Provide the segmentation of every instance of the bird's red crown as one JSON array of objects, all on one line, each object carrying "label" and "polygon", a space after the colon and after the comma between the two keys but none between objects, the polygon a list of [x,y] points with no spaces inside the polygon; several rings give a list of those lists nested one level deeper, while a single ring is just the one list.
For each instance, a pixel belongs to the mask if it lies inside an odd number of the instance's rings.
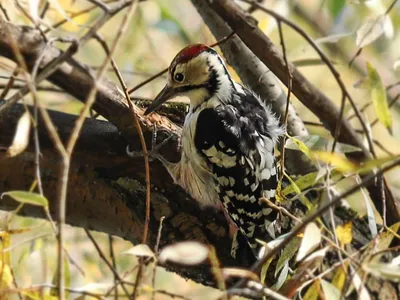
[{"label": "bird's red crown", "polygon": [[199,55],[201,53],[209,49],[209,47],[203,44],[193,44],[195,45],[190,45],[182,49],[175,57],[171,65],[171,67],[175,66],[179,63],[184,63]]}]

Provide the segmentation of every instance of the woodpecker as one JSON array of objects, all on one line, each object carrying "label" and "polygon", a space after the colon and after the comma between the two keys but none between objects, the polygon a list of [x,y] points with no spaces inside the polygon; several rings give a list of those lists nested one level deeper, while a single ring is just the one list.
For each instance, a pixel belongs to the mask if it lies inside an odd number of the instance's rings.
[{"label": "woodpecker", "polygon": [[250,89],[235,82],[229,72],[223,60],[213,48],[200,44],[195,44],[182,49],[173,60],[168,70],[167,83],[145,112],[146,116],[168,100],[178,96],[187,96],[190,101],[190,107],[185,119],[181,137],[182,149],[181,158],[178,163],[171,163],[161,157],[158,157],[167,169],[174,181],[184,189],[203,206],[222,207],[245,238],[256,258],[263,256],[263,248],[255,239],[267,241],[274,239],[277,231],[276,220],[279,215],[259,199],[265,197],[274,202],[277,184],[277,171],[275,163],[274,147],[279,137],[284,131],[279,122],[268,106]]}]

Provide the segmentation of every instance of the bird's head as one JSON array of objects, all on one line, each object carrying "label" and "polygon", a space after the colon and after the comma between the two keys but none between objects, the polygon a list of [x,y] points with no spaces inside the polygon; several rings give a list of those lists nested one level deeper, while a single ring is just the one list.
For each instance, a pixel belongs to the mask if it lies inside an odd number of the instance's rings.
[{"label": "bird's head", "polygon": [[168,69],[167,83],[160,93],[156,97],[147,109],[145,113],[146,115],[158,108],[162,104],[167,101],[178,96],[185,96],[189,98],[192,106],[197,106],[208,99],[215,94],[218,88],[221,84],[221,77],[224,75],[229,76],[225,66],[222,60],[215,50],[203,44],[196,44],[185,47],[176,55]]}]

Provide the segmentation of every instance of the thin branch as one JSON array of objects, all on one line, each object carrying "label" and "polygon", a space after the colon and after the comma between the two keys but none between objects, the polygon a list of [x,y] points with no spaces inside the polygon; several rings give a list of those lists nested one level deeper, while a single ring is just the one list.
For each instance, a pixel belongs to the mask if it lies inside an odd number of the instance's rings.
[{"label": "thin branch", "polygon": [[117,278],[120,283],[123,290],[127,297],[129,298],[129,293],[122,279],[119,275],[118,273],[112,265],[105,256],[100,247],[88,229],[85,228],[85,231],[87,235],[91,241],[95,248],[101,258],[106,264],[115,277]]},{"label": "thin branch", "polygon": [[[292,81],[293,77],[290,71],[289,64],[287,57],[286,50],[283,33],[281,21],[277,21],[280,40],[281,42],[282,51],[287,71],[288,81],[288,89],[286,103],[285,113],[283,123],[286,129],[287,126],[289,109],[290,105],[290,99],[292,91]],[[281,186],[281,183],[284,175],[285,165],[285,145],[287,136],[285,134],[283,137],[281,149],[281,170],[279,180],[279,186]]]},{"label": "thin branch", "polygon": [[[113,269],[116,270],[117,270],[116,261],[113,246],[113,236],[109,234],[108,236],[109,250],[110,255]],[[116,274],[113,274],[114,278],[114,286],[117,286],[118,284],[118,280],[117,276],[114,275]],[[114,298],[116,300],[118,299],[118,295],[119,294],[115,293]]]},{"label": "thin branch", "polygon": [[[373,182],[377,178],[382,175],[386,172],[400,165],[400,159],[397,159],[388,165],[382,168],[374,174],[371,174],[363,178],[363,180],[358,184],[354,185],[341,194],[332,198],[333,200],[319,207],[315,212],[311,214],[303,220],[303,222],[299,224],[291,230],[289,234],[278,245],[268,252],[259,260],[251,267],[251,270],[256,272],[260,271],[262,266],[271,258],[276,254],[282,250],[291,240],[304,230],[305,226],[319,217],[329,210],[329,208],[334,206],[340,203],[340,201],[356,192],[362,187],[367,186]],[[233,287],[238,288],[242,287],[245,281],[240,281]]]},{"label": "thin branch", "polygon": [[[340,75],[329,59],[321,50],[311,37],[302,29],[294,23],[273,11],[252,0],[240,0],[247,3],[252,4],[259,9],[272,16],[276,19],[289,26],[290,27],[302,36],[317,53],[321,59],[326,65],[331,72],[338,84],[342,92],[342,96],[341,107],[338,118],[337,118],[334,132],[335,142],[339,134],[342,122],[343,113],[344,107],[344,100],[347,98],[356,114],[359,121],[364,131],[367,132],[367,127],[363,119],[359,110],[350,94],[347,89],[340,76]],[[373,151],[373,145],[371,140],[367,138],[368,143],[371,150]],[[366,151],[365,155],[368,157],[368,153]]]}]

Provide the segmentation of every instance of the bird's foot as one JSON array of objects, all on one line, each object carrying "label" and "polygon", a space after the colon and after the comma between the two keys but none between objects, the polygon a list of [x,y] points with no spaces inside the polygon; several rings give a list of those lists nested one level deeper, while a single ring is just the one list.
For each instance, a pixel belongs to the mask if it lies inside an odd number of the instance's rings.
[{"label": "bird's foot", "polygon": [[[159,151],[174,135],[172,134],[165,138],[161,143],[157,144],[157,127],[155,123],[153,124],[152,137],[151,150],[147,152],[150,161],[157,159],[161,160],[165,160],[164,159]],[[130,150],[129,144],[128,143],[126,150],[127,155],[133,158],[143,157],[144,155],[143,151],[138,151]]]}]

